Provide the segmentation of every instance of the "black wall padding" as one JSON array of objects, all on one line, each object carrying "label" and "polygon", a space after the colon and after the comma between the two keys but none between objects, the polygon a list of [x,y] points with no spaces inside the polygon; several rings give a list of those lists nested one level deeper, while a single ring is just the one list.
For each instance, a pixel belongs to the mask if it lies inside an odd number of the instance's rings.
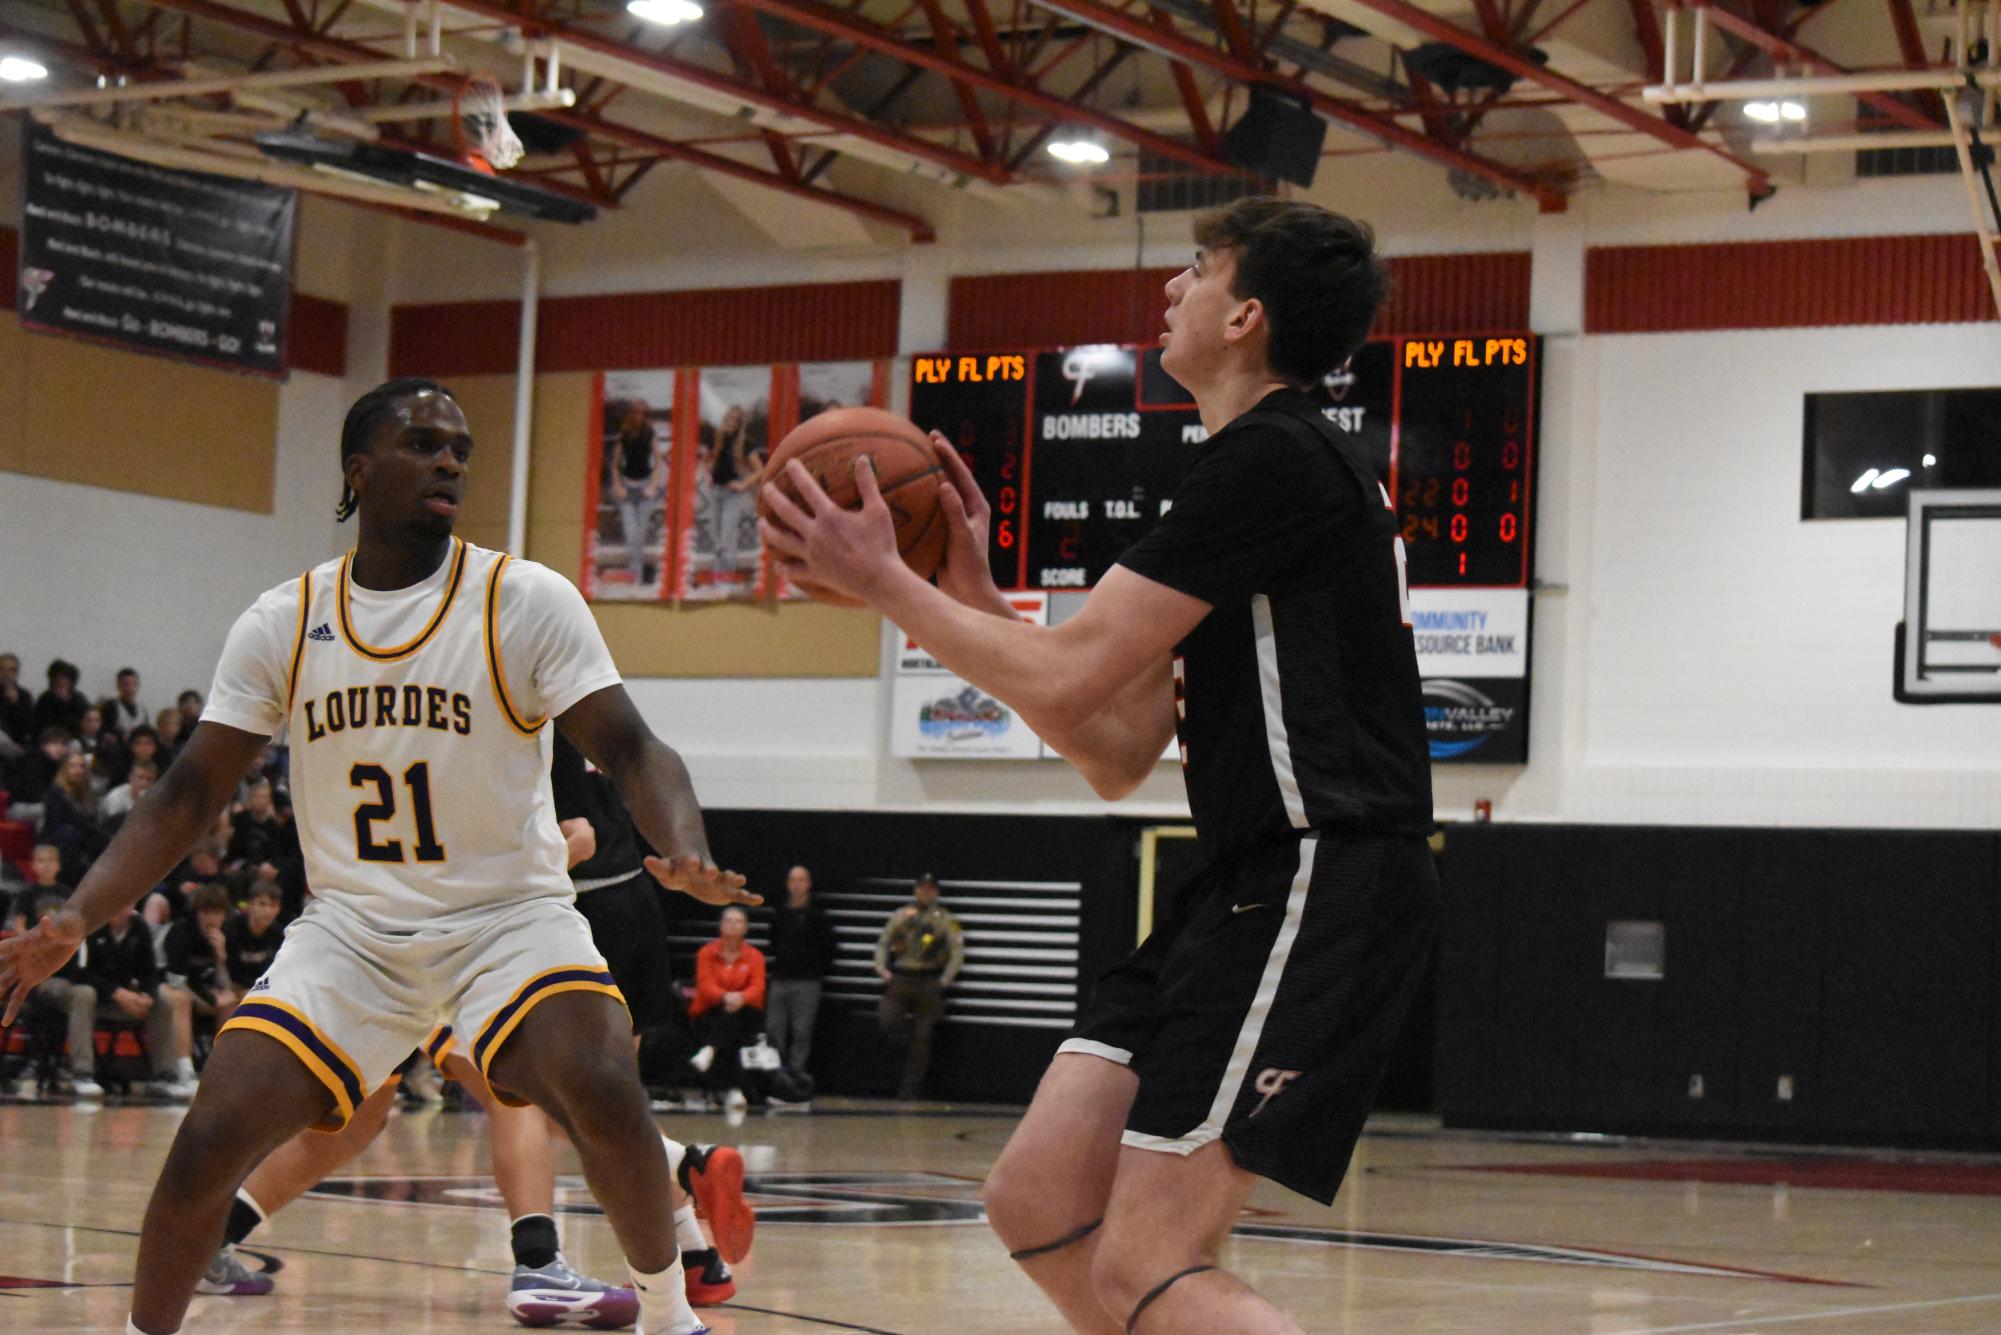
[{"label": "black wall padding", "polygon": [[[2001,838],[1992,833],[1483,825],[1451,829],[1444,858],[1445,912],[1439,987],[1438,1102],[1448,1126],[1737,1135],[1897,1144],[2001,1143]],[[1665,924],[1665,976],[1659,980],[1609,980],[1603,975],[1606,923],[1621,918]]]}]

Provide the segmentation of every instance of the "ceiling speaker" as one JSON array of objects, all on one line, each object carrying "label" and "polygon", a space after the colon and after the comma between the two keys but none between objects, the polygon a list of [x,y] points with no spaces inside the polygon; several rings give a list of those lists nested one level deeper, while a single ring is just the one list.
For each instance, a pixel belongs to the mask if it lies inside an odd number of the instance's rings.
[{"label": "ceiling speaker", "polygon": [[1311,186],[1318,165],[1327,123],[1307,106],[1266,88],[1252,87],[1248,108],[1223,137],[1225,159],[1258,175],[1288,181],[1301,186]]}]

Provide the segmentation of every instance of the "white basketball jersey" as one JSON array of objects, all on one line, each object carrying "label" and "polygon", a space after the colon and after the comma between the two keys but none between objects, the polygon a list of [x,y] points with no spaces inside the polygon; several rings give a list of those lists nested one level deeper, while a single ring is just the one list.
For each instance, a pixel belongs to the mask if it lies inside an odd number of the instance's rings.
[{"label": "white basketball jersey", "polygon": [[588,610],[570,583],[545,568],[456,540],[441,570],[413,587],[387,593],[360,589],[350,580],[351,555],[322,565],[261,598],[233,630],[204,718],[270,734],[274,711],[281,717],[289,738],[291,790],[310,891],[382,931],[451,927],[494,906],[573,895],[550,788],[551,717],[618,677]]}]

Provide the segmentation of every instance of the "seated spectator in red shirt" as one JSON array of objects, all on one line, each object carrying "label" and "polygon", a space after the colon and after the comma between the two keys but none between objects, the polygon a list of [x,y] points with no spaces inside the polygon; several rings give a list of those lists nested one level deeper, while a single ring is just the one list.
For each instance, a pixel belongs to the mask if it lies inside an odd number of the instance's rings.
[{"label": "seated spectator in red shirt", "polygon": [[229,919],[223,928],[228,981],[239,994],[247,992],[270,965],[283,941],[284,929],[277,922],[283,899],[275,883],[259,883],[253,890],[243,911]]},{"label": "seated spectator in red shirt", "polygon": [[135,668],[123,667],[116,674],[116,695],[99,703],[106,730],[126,738],[134,728],[148,725],[151,716],[138,698],[141,677]]},{"label": "seated spectator in red shirt", "polygon": [[34,716],[37,731],[51,727],[63,727],[74,737],[80,730],[83,715],[89,703],[77,690],[78,670],[74,664],[56,658],[49,665],[47,672],[48,689],[36,700]]},{"label": "seated spectator in red shirt", "polygon": [[196,1086],[192,1059],[192,996],[185,990],[167,983],[155,957],[152,934],[129,905],[115,913],[109,922],[86,940],[86,975],[97,992],[100,1018],[145,1022],[153,1073],[153,1092],[175,1099],[191,1099]]},{"label": "seated spectator in red shirt", "polygon": [[691,1064],[708,1074],[711,1088],[728,1090],[731,1104],[741,1104],[746,1086],[756,1089],[756,1082],[745,1079],[740,1053],[756,1042],[763,1031],[766,994],[766,968],[764,954],[746,940],[748,919],[742,908],[730,907],[722,912],[718,939],[705,944],[696,955],[696,992],[689,1010],[698,1042],[704,1045]]}]

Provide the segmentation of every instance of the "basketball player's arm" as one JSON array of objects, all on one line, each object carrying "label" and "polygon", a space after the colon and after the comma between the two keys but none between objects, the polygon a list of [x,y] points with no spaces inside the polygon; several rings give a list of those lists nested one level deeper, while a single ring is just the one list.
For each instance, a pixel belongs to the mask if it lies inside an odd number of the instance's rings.
[{"label": "basketball player's arm", "polygon": [[1174,722],[1169,672],[1173,647],[1211,611],[1209,603],[1115,565],[1076,616],[1055,627],[1037,626],[960,603],[912,572],[896,553],[894,525],[869,468],[860,466],[855,477],[864,506],[855,512],[836,507],[803,467],[787,473],[801,500],[796,503],[775,487],[764,492],[778,522],[760,524],[766,542],[784,558],[786,572],[860,597],[900,627],[950,670],[1010,705],[1034,731],[1075,765],[1103,797],[1123,796],[1144,779],[1165,748]]},{"label": "basketball player's arm", "polygon": [[268,738],[214,722],[198,723],[185,749],[125,819],[114,839],[64,906],[31,931],[0,943],[0,996],[5,1002],[4,1023],[10,1024],[30,992],[58,970],[88,935],[106,924],[119,909],[132,906],[164,878],[210,828]]},{"label": "basketball player's arm", "polygon": [[621,683],[591,692],[560,715],[555,724],[612,781],[641,834],[661,855],[646,859],[647,868],[662,884],[710,904],[760,904],[762,897],[745,891],[743,875],[718,869],[711,856],[701,812],[687,768],[678,754],[650,731]]}]

